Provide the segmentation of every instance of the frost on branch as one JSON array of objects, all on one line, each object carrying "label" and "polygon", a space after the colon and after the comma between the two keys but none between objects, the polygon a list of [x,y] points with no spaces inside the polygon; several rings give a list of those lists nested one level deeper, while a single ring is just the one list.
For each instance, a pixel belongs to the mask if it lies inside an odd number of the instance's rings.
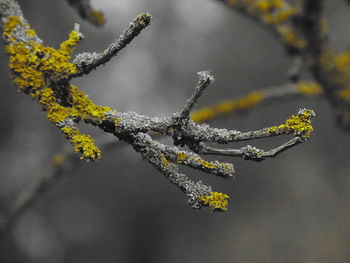
[{"label": "frost on branch", "polygon": [[[205,124],[198,124],[190,119],[190,114],[196,103],[207,87],[214,82],[214,77],[209,70],[198,72],[199,79],[193,95],[189,99],[180,113],[175,113],[163,118],[151,117],[132,112],[119,112],[108,107],[96,105],[93,101],[87,98],[86,94],[70,83],[72,78],[86,74],[101,65],[107,62],[129,43],[146,27],[150,24],[151,16],[147,13],[139,15],[129,26],[117,40],[108,46],[106,50],[100,53],[86,53],[78,54],[72,62],[71,54],[83,36],[76,24],[67,41],[62,43],[58,49],[44,46],[42,41],[23,17],[20,7],[14,0],[0,0],[0,14],[3,27],[3,37],[9,57],[9,63],[12,79],[21,92],[27,94],[38,103],[49,119],[63,134],[72,144],[76,152],[81,153],[81,158],[90,161],[96,161],[101,158],[101,151],[95,146],[94,139],[87,135],[81,133],[75,124],[81,122],[94,125],[105,132],[112,133],[116,138],[129,144],[147,161],[184,192],[188,199],[188,203],[194,208],[209,206],[212,210],[225,211],[228,205],[229,197],[225,194],[212,191],[211,187],[204,185],[201,181],[195,182],[179,171],[181,166],[186,166],[226,178],[232,178],[234,173],[234,166],[230,163],[225,163],[218,161],[208,161],[203,156],[208,154],[215,155],[225,155],[258,161],[275,156],[283,151],[308,139],[312,131],[311,118],[315,115],[312,110],[303,109],[288,119],[285,123],[278,126],[272,126],[254,131],[242,132],[236,130],[218,129]],[[294,138],[274,149],[264,151],[253,146],[248,145],[240,149],[225,149],[206,146],[209,143],[227,144],[232,142],[245,141],[281,135],[282,134],[293,135]],[[165,145],[157,141],[150,136],[149,132],[156,132],[165,136],[172,136],[175,145]]]}]

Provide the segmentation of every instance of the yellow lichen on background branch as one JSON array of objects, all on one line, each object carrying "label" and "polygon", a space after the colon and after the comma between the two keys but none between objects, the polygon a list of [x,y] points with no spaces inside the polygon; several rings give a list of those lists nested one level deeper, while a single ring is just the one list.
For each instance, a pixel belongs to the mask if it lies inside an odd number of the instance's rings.
[{"label": "yellow lichen on background branch", "polygon": [[323,90],[321,86],[316,82],[299,82],[297,85],[297,89],[299,93],[306,96],[310,96],[319,95],[323,93]]},{"label": "yellow lichen on background branch", "polygon": [[264,97],[263,92],[257,91],[259,92],[254,92],[244,97],[223,102],[216,105],[204,107],[198,111],[194,111],[191,115],[191,119],[196,122],[202,122],[208,120],[214,119],[214,118],[234,111],[241,110],[245,110],[257,106]]},{"label": "yellow lichen on background branch", "polygon": [[323,94],[323,90],[321,86],[316,82],[308,81],[302,81],[295,84],[289,84],[278,87],[274,87],[253,92],[243,97],[221,102],[210,106],[206,106],[195,111],[191,114],[191,119],[194,121],[199,123],[215,119],[216,118],[236,111],[240,111],[247,110],[253,108],[270,99],[280,99],[285,96],[291,95],[314,96]]},{"label": "yellow lichen on background branch", "polygon": [[[350,104],[350,47],[347,50],[339,54],[334,54],[330,49],[326,49],[320,60],[321,67],[324,71],[324,73],[330,81],[334,82],[336,86],[332,91],[333,95],[338,99],[348,105]],[[348,118],[346,113],[343,117]]]},{"label": "yellow lichen on background branch", "polygon": [[346,101],[350,104],[350,88],[346,88],[348,89],[339,90],[338,92],[338,96]]},{"label": "yellow lichen on background branch", "polygon": [[226,4],[230,6],[239,10],[244,10],[244,12],[256,18],[263,23],[274,28],[275,33],[278,35],[282,42],[290,46],[302,49],[306,46],[306,41],[298,36],[292,26],[288,23],[291,18],[296,15],[300,13],[302,1],[297,1],[296,5],[291,5],[288,1],[284,0],[225,0]]},{"label": "yellow lichen on background branch", "polygon": [[102,11],[92,10],[91,9],[90,14],[91,20],[95,25],[100,27],[101,26],[105,24],[106,20]]}]

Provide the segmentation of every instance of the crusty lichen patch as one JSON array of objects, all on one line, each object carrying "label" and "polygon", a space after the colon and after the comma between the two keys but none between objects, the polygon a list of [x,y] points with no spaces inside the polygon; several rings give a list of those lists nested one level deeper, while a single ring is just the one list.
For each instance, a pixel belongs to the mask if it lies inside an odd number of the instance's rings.
[{"label": "crusty lichen patch", "polygon": [[[28,94],[39,103],[42,109],[47,112],[47,116],[50,121],[59,127],[74,146],[76,152],[80,152],[85,160],[96,160],[100,158],[101,154],[99,149],[95,146],[92,138],[88,135],[81,134],[77,128],[67,127],[66,123],[73,123],[68,120],[91,122],[95,124],[99,124],[106,119],[106,113],[113,111],[108,107],[103,107],[95,104],[88,98],[84,92],[78,90],[76,86],[69,84],[68,80],[71,75],[77,73],[77,69],[74,64],[70,62],[70,55],[74,50],[81,38],[80,34],[76,29],[71,32],[68,39],[61,44],[59,49],[55,49],[51,47],[44,46],[37,40],[36,33],[28,24],[24,24],[19,17],[15,16],[8,17],[4,27],[4,37],[8,39],[8,44],[5,49],[9,56],[9,66],[11,70],[11,76],[19,90]],[[26,38],[32,40],[23,42],[18,32],[22,34],[26,34]],[[119,122],[116,120],[115,125]]]},{"label": "crusty lichen patch", "polygon": [[210,195],[200,196],[199,195],[199,199],[203,202],[204,205],[210,206],[209,207],[212,211],[217,210],[226,211],[229,201],[229,196],[226,194],[215,192],[210,192]]},{"label": "crusty lichen patch", "polygon": [[267,129],[268,133],[273,134],[289,133],[292,132],[295,136],[299,136],[304,139],[308,139],[313,131],[313,127],[311,125],[311,119],[314,115],[315,117],[315,112],[312,110],[305,109],[301,109],[298,113],[297,115],[293,115],[283,124],[279,126],[273,126]]},{"label": "crusty lichen patch", "polygon": [[78,152],[82,153],[82,155],[81,159],[90,160],[96,160],[101,158],[101,153],[99,149],[95,146],[94,141],[89,135],[85,135],[80,133],[80,132],[77,128],[73,127],[62,127],[61,130],[74,146],[76,152]]}]

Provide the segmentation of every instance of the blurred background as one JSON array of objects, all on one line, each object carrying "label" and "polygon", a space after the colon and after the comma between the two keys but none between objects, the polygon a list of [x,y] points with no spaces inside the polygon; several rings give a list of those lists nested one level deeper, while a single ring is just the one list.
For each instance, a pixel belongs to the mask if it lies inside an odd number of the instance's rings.
[{"label": "blurred background", "polygon": [[[238,159],[220,158],[235,164],[236,179],[224,179],[189,169],[183,171],[195,180],[202,180],[216,191],[227,193],[232,200],[226,213],[211,213],[209,209],[193,210],[186,206],[185,196],[145,161],[128,145],[117,143],[114,148],[103,152],[102,159],[96,163],[79,162],[74,172],[58,181],[14,226],[10,234],[0,240],[0,262],[70,263],[145,262],[189,263],[196,262],[281,262],[286,263],[334,262],[350,262],[350,161],[350,133],[336,127],[329,104],[323,99],[304,98],[281,101],[260,106],[244,114],[235,114],[212,121],[211,126],[246,131],[282,123],[302,107],[314,109],[317,114],[313,121],[314,131],[311,140],[285,152],[276,158],[259,163]],[[68,35],[75,23],[79,23],[86,37],[75,53],[86,51],[101,51],[118,36],[138,14],[147,11],[154,17],[150,26],[113,60],[87,76],[72,81],[97,104],[109,106],[120,111],[135,111],[146,115],[163,116],[181,110],[186,99],[191,95],[196,84],[198,71],[210,69],[216,79],[200,99],[198,107],[241,96],[257,89],[284,84],[287,80],[287,71],[291,65],[280,43],[264,28],[213,0],[92,0],[93,6],[106,14],[107,22],[103,28],[96,28],[82,19],[63,0],[21,0],[21,5],[26,18],[46,45],[57,47]],[[17,195],[33,180],[50,166],[52,155],[69,144],[29,97],[18,93],[9,76],[7,57],[1,43],[0,60],[0,84],[2,91],[0,98],[0,211],[5,213]],[[339,52],[346,48],[350,39],[350,8],[341,0],[327,0],[325,4],[326,17],[329,21],[332,47]],[[285,137],[249,142],[267,150],[289,139]],[[85,131],[97,139],[107,136],[97,129],[84,126]]]}]

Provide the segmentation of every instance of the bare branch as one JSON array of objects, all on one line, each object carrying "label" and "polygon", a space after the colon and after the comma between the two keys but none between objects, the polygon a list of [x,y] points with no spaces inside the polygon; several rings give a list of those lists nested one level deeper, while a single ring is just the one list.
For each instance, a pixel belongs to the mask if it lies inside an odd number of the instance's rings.
[{"label": "bare branch", "polygon": [[239,157],[248,160],[261,161],[267,158],[273,158],[284,151],[302,142],[302,138],[297,136],[285,143],[275,148],[268,151],[263,150],[249,145],[245,146],[240,149],[220,149],[211,147],[207,147],[207,146],[203,148],[203,154],[219,155],[226,156]]},{"label": "bare branch", "polygon": [[85,52],[77,55],[73,61],[77,68],[79,72],[72,74],[71,78],[72,77],[77,77],[90,72],[95,69],[99,66],[108,62],[111,58],[115,56],[124,48],[146,27],[150,24],[151,19],[151,15],[147,13],[139,15],[129,26],[119,38],[114,42],[108,46],[106,50],[102,53],[89,53]]},{"label": "bare branch", "polygon": [[205,89],[213,82],[216,81],[209,70],[206,71],[204,71],[198,72],[199,77],[199,81],[196,88],[194,93],[186,103],[185,107],[184,108],[180,114],[180,119],[185,119],[187,120],[192,109],[195,105],[198,99],[202,94]]}]

